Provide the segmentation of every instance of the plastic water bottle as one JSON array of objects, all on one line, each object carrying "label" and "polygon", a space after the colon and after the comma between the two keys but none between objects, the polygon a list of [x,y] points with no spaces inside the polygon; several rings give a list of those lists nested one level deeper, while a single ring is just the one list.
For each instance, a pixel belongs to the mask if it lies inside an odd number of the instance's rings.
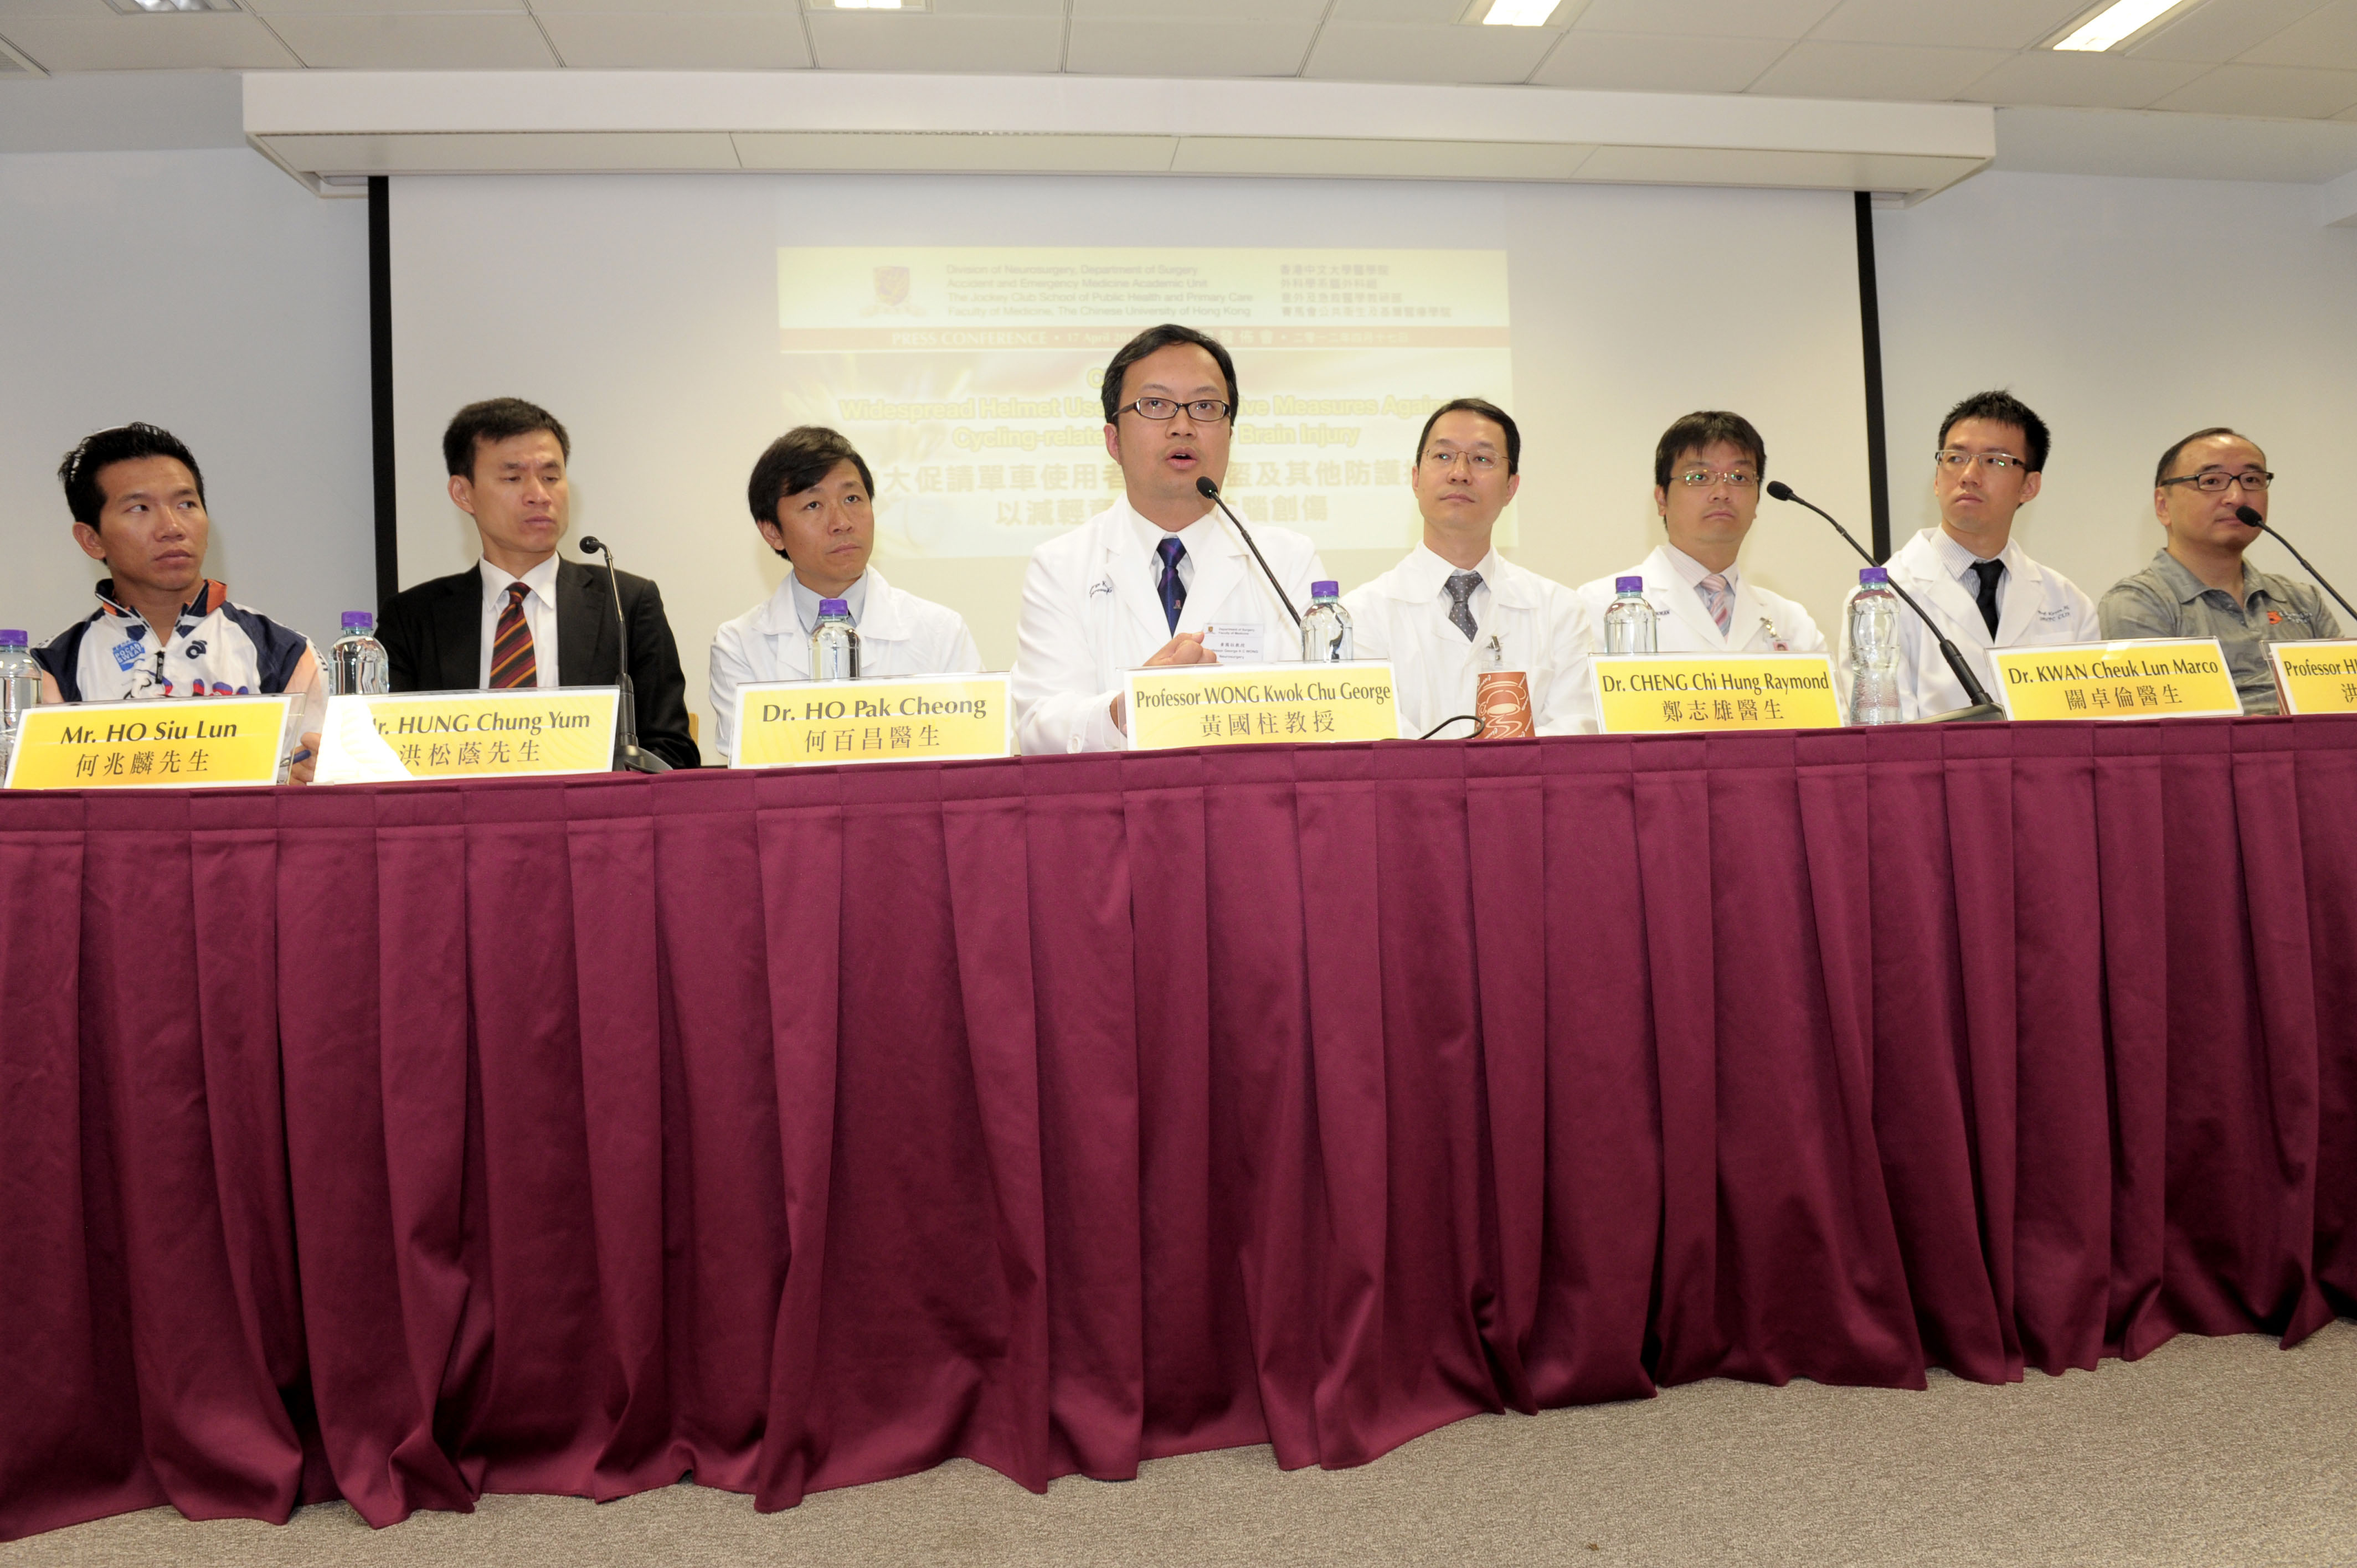
[{"label": "plastic water bottle", "polygon": [[0,629],[0,778],[4,775],[15,745],[19,716],[39,703],[41,687],[39,668],[30,654],[27,633],[19,629]]},{"label": "plastic water bottle", "polygon": [[1302,657],[1306,662],[1340,662],[1353,660],[1353,633],[1350,617],[1339,601],[1339,584],[1334,581],[1320,581],[1311,584],[1312,604],[1301,617]]},{"label": "plastic water bottle", "polygon": [[373,635],[373,616],[368,611],[346,611],[341,617],[342,633],[328,650],[323,671],[328,695],[379,695],[390,693],[389,663],[385,650]]},{"label": "plastic water bottle", "polygon": [[1901,717],[1897,672],[1900,602],[1888,585],[1887,568],[1867,566],[1859,573],[1859,589],[1850,602],[1848,621],[1852,677],[1849,697],[1849,722],[1853,725],[1898,724]]},{"label": "plastic water bottle", "polygon": [[1616,578],[1617,597],[1607,607],[1604,618],[1605,651],[1609,654],[1652,654],[1657,651],[1656,614],[1643,592],[1642,575],[1629,575]]},{"label": "plastic water bottle", "polygon": [[811,637],[811,671],[813,681],[855,680],[860,678],[860,639],[845,600],[829,598],[821,601],[817,624]]}]

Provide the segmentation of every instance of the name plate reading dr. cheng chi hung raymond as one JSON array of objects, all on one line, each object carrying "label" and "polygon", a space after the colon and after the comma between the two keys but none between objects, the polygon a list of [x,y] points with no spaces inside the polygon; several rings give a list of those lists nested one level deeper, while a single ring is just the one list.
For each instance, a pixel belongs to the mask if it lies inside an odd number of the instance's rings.
[{"label": "name plate reading dr. cheng chi hung raymond", "polygon": [[738,689],[734,767],[830,766],[846,763],[991,758],[1010,756],[1013,746],[1007,677],[1004,672],[828,682],[764,682]]},{"label": "name plate reading dr. cheng chi hung raymond", "polygon": [[1125,692],[1131,749],[1148,750],[1262,743],[1340,742],[1401,738],[1393,670],[1388,661],[1368,660],[1336,663],[1254,665],[1206,664],[1146,668],[1127,671]]},{"label": "name plate reading dr. cheng chi hung raymond", "polygon": [[1842,721],[1830,661],[1825,654],[1748,655],[1655,654],[1598,655],[1594,660],[1599,703],[1599,732],[1606,734],[1651,734],[1838,727]]},{"label": "name plate reading dr. cheng chi hung raymond", "polygon": [[2357,712],[2357,640],[2336,639],[2268,644],[2268,653],[2285,714],[2344,714]]},{"label": "name plate reading dr. cheng chi hung raymond", "polygon": [[23,712],[5,787],[22,789],[214,787],[275,783],[290,699],[282,695],[38,706]]},{"label": "name plate reading dr. cheng chi hung raymond", "polygon": [[548,688],[369,696],[341,695],[329,699],[316,782],[328,784],[607,772],[613,768],[619,687]]},{"label": "name plate reading dr. cheng chi hung raymond", "polygon": [[2219,643],[2214,639],[2171,639],[1990,650],[1990,658],[1999,686],[1997,696],[2009,720],[2126,719],[2241,714],[2241,705]]}]

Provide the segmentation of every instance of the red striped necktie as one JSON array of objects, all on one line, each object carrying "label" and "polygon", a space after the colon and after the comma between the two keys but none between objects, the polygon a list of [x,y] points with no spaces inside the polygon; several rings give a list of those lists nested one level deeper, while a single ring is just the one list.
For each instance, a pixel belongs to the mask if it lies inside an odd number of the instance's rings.
[{"label": "red striped necktie", "polygon": [[531,589],[521,581],[509,584],[506,602],[497,622],[489,685],[492,689],[533,687],[538,683],[533,633],[523,609],[523,601]]}]

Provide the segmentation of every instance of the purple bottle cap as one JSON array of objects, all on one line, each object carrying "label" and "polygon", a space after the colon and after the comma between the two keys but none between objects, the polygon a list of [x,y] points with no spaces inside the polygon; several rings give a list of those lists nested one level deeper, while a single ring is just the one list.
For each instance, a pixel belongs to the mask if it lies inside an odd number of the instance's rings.
[{"label": "purple bottle cap", "polygon": [[1859,580],[1861,585],[1884,585],[1888,583],[1888,569],[1880,566],[1869,566],[1860,570]]},{"label": "purple bottle cap", "polygon": [[849,612],[846,601],[834,598],[825,598],[821,600],[819,607],[820,616],[838,616],[848,617]]},{"label": "purple bottle cap", "polygon": [[1336,597],[1339,594],[1339,583],[1335,581],[1317,581],[1311,585],[1312,598]]},{"label": "purple bottle cap", "polygon": [[373,617],[371,611],[345,611],[341,618],[342,628],[348,631],[357,628],[366,630],[373,628]]},{"label": "purple bottle cap", "polygon": [[1627,575],[1616,577],[1616,592],[1620,594],[1641,593],[1644,585],[1642,575]]},{"label": "purple bottle cap", "polygon": [[28,646],[29,639],[27,632],[18,629],[0,629],[0,647],[18,647]]}]

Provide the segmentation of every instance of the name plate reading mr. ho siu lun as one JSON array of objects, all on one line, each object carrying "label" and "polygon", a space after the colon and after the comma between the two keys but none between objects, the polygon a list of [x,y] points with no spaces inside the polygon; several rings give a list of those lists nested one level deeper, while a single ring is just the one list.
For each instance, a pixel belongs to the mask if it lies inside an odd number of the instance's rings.
[{"label": "name plate reading mr. ho siu lun", "polygon": [[38,706],[23,712],[5,787],[23,789],[216,787],[275,783],[291,698],[276,695]]},{"label": "name plate reading mr. ho siu lun", "polygon": [[1990,659],[1999,684],[1998,700],[2012,720],[2126,719],[2241,714],[2241,707],[2231,673],[2216,639],[2171,639],[1990,650]]},{"label": "name plate reading mr. ho siu lun", "polygon": [[1146,668],[1126,672],[1125,693],[1131,749],[1150,750],[1244,744],[1361,741],[1401,738],[1393,669],[1388,660],[1256,665],[1206,664]]},{"label": "name plate reading mr. ho siu lun", "polygon": [[1012,753],[1011,703],[1005,672],[826,682],[767,682],[742,686],[737,693],[734,767],[830,766],[849,763],[1006,757]]},{"label": "name plate reading mr. ho siu lun", "polygon": [[544,688],[364,696],[334,696],[328,703],[316,779],[321,784],[597,773],[612,769],[619,693],[618,687]]},{"label": "name plate reading mr. ho siu lun", "polygon": [[1599,732],[1606,734],[1651,734],[1838,727],[1842,721],[1829,658],[1822,653],[1745,655],[1666,654],[1598,655],[1594,661],[1599,704]]},{"label": "name plate reading mr. ho siu lun", "polygon": [[2357,639],[2270,643],[2267,648],[2281,702],[2281,711],[2288,715],[2357,712]]}]

